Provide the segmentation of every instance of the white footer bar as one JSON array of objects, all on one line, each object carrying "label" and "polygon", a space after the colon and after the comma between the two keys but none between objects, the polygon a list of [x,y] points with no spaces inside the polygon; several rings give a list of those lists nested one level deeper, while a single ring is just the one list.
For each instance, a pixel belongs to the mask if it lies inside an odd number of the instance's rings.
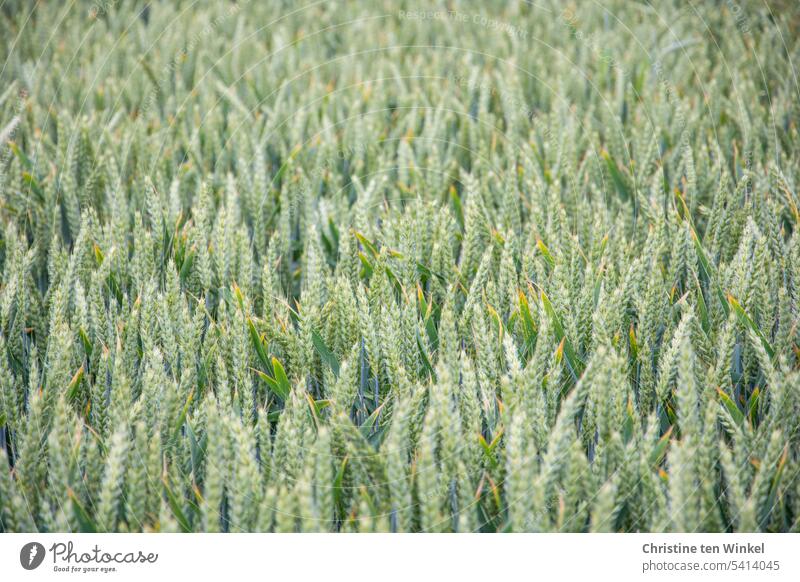
[{"label": "white footer bar", "polygon": [[0,572],[3,580],[176,580],[261,580],[317,580],[321,582],[383,582],[387,580],[470,580],[491,581],[572,579],[655,580],[800,580],[800,534],[398,534],[69,534],[0,534]]}]

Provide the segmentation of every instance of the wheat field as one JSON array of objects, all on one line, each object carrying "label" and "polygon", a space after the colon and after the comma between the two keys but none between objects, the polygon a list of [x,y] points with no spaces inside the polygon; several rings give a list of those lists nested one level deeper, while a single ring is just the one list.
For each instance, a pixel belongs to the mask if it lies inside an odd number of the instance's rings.
[{"label": "wheat field", "polygon": [[790,2],[612,0],[413,3],[380,1],[319,2],[83,0],[65,3],[5,0],[0,12],[0,532],[90,532],[570,532],[800,532],[800,257],[799,8]]}]

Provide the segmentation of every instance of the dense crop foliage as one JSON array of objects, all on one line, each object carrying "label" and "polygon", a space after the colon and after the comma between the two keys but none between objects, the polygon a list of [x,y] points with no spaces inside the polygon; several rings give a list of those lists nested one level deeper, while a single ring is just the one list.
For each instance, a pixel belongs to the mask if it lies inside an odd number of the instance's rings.
[{"label": "dense crop foliage", "polygon": [[800,155],[796,7],[772,14],[764,2],[512,2],[502,10],[458,0],[441,7],[371,2],[146,2],[111,0],[91,3],[4,2],[0,11],[3,66],[0,79],[0,531],[797,531],[800,527],[800,370],[797,326],[800,303]]}]

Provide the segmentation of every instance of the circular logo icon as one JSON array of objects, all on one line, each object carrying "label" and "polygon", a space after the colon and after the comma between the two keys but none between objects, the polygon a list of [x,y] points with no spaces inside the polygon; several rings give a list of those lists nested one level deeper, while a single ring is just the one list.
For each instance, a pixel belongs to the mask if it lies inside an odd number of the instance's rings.
[{"label": "circular logo icon", "polygon": [[45,557],[45,549],[43,545],[37,542],[30,542],[23,546],[20,552],[20,562],[23,568],[27,570],[33,570],[40,566]]}]

